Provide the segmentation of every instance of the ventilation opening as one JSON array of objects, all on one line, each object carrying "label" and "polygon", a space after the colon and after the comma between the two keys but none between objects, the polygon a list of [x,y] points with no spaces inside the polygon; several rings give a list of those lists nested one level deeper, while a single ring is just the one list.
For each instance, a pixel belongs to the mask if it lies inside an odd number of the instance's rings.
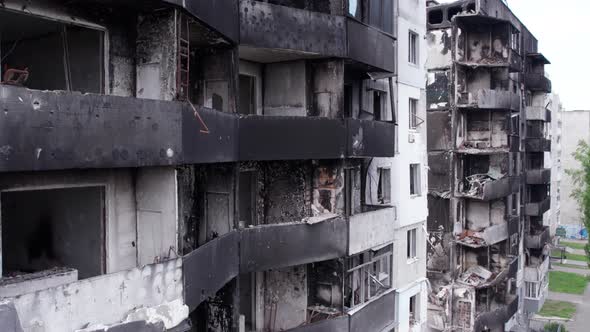
[{"label": "ventilation opening", "polygon": [[28,275],[48,271],[76,269],[80,280],[105,273],[104,225],[105,221],[104,187],[81,187],[74,188],[1,192],[2,271],[2,278],[18,277],[26,279]]},{"label": "ventilation opening", "polygon": [[433,10],[428,13],[428,20],[429,24],[441,24],[443,21],[443,13],[442,9],[436,9],[438,10]]}]

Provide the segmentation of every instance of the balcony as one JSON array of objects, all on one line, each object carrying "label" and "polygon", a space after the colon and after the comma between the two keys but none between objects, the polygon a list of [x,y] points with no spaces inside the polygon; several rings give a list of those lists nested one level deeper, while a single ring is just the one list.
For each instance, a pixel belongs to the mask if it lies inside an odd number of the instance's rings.
[{"label": "balcony", "polygon": [[464,182],[464,190],[460,192],[457,196],[485,201],[489,201],[498,199],[518,192],[520,183],[520,177],[516,176],[506,176],[499,179],[495,179],[484,174],[475,174],[477,175],[468,176]]},{"label": "balcony", "polygon": [[494,272],[490,271],[483,267],[478,265],[468,268],[460,274],[456,280],[462,284],[474,287],[476,289],[481,289],[493,287],[501,283],[510,278],[516,278],[518,270],[518,257],[511,256],[506,257],[512,260],[499,270]]},{"label": "balcony", "polygon": [[374,157],[393,157],[395,153],[394,142],[394,133],[395,127],[394,123],[352,119],[341,120],[315,117],[280,116],[248,116],[240,119],[239,126],[240,146],[239,150],[240,160],[286,160],[309,159],[338,159],[344,157],[364,157],[372,155]]},{"label": "balcony", "polygon": [[237,121],[236,116],[200,107],[193,110],[189,104],[103,95],[31,90],[14,86],[0,85],[0,107],[4,110],[0,115],[0,171],[25,171],[82,168],[104,168],[175,165],[189,163],[226,162],[235,160]]},{"label": "balcony", "polygon": [[329,319],[322,320],[314,323],[304,325],[286,331],[290,332],[322,332],[326,331],[343,332],[370,331],[380,331],[393,329],[396,324],[395,319],[396,315],[395,304],[396,306],[395,290],[390,290],[379,297],[357,308],[350,310],[345,314],[341,316]]},{"label": "balcony", "polygon": [[455,238],[458,244],[473,248],[479,248],[483,247],[490,246],[508,239],[509,233],[509,227],[508,223],[503,223],[496,225],[490,226],[486,228],[482,231],[477,232],[468,230],[465,230]]},{"label": "balcony", "polygon": [[395,207],[381,207],[371,206],[366,212],[350,216],[349,222],[348,241],[348,255],[353,255],[368,250],[377,246],[392,242],[394,238],[394,234],[395,226],[393,221],[395,220]]},{"label": "balcony", "polygon": [[304,222],[300,222],[284,224],[271,224],[242,229],[240,237],[240,273],[268,270],[274,268],[292,266],[333,259],[346,256],[347,228],[346,221],[341,217],[335,216],[333,218],[312,224]]},{"label": "balcony", "polygon": [[237,42],[239,38],[238,11],[238,6],[236,0],[217,0],[213,1],[191,0],[164,0],[164,1],[182,8],[186,10],[190,14],[217,31],[233,42]]},{"label": "balcony", "polygon": [[54,276],[46,274],[40,278],[40,282],[45,281],[47,287],[4,299],[14,303],[21,324],[24,331],[35,331],[42,325],[45,331],[74,331],[84,329],[88,326],[118,324],[129,314],[140,316],[143,310],[152,310],[156,312],[174,312],[176,317],[170,317],[166,327],[170,329],[178,325],[184,320],[188,318],[188,310],[184,304],[183,297],[183,278],[182,259],[173,259],[158,264],[154,264],[67,283],[56,286],[52,285]]},{"label": "balcony", "polygon": [[520,100],[521,102],[520,94],[503,90],[479,89],[474,92],[462,92],[458,93],[457,101],[457,107],[469,109],[503,110],[518,111],[520,110]]},{"label": "balcony", "polygon": [[528,283],[534,283],[535,285],[534,290],[537,292],[534,294],[526,294],[524,300],[524,309],[531,314],[540,311],[548,295],[548,284],[547,280],[549,267],[549,257],[546,257],[544,261],[539,266],[525,266],[524,271],[524,280]]},{"label": "balcony", "polygon": [[246,59],[259,62],[272,62],[314,58],[347,58],[368,66],[372,67],[371,71],[378,71],[395,72],[395,39],[390,35],[376,28],[364,24],[349,17],[333,15],[257,1],[249,1],[241,0],[240,5],[240,56]]},{"label": "balcony", "polygon": [[530,170],[526,170],[526,183],[529,184],[549,184],[551,181],[551,169],[534,169]]},{"label": "balcony", "polygon": [[525,235],[525,246],[530,249],[543,249],[546,244],[550,243],[551,239],[550,231],[549,227],[544,227],[543,229],[538,231],[536,230],[531,230],[530,233]]},{"label": "balcony", "polygon": [[539,202],[536,202],[526,203],[525,208],[525,215],[530,216],[541,216],[547,211],[550,209],[550,198],[548,197],[543,200]]},{"label": "balcony", "polygon": [[460,65],[472,68],[484,67],[489,68],[508,68],[510,72],[518,72],[522,71],[522,57],[515,51],[507,47],[507,55],[505,58],[503,55],[499,56],[495,56],[483,57],[477,61],[474,61],[466,58],[465,51],[463,58],[456,60],[456,62]]},{"label": "balcony", "polygon": [[184,291],[185,300],[192,312],[198,305],[207,299],[212,296],[228,282],[239,274],[240,270],[239,261],[239,245],[240,235],[238,231],[234,231],[214,239],[183,257]]},{"label": "balcony", "polygon": [[282,61],[300,58],[317,57],[345,57],[347,52],[346,35],[346,18],[338,16],[257,1],[240,1],[240,53],[247,58],[255,58],[260,62],[262,56],[268,56],[276,58],[285,58],[277,61]]},{"label": "balcony", "polygon": [[519,296],[509,296],[513,299],[508,300],[505,306],[502,306],[492,311],[478,313],[475,319],[474,327],[473,331],[483,331],[487,329],[495,330],[498,329],[502,331],[504,330],[504,324],[510,320],[518,311],[519,303]]},{"label": "balcony", "polygon": [[551,120],[551,111],[542,106],[527,106],[525,110],[526,114],[526,120],[534,120],[539,121],[550,122]]},{"label": "balcony", "polygon": [[527,152],[546,152],[551,151],[551,142],[549,139],[541,138],[526,138],[525,143],[525,148]]},{"label": "balcony", "polygon": [[550,80],[543,74],[533,73],[525,73],[525,85],[528,90],[535,92],[540,92],[551,93],[552,89],[552,85]]}]

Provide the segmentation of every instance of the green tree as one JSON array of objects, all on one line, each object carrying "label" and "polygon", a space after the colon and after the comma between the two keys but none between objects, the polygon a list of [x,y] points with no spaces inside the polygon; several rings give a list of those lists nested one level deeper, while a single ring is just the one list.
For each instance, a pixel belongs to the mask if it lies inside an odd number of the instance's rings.
[{"label": "green tree", "polygon": [[[572,177],[574,188],[570,196],[577,200],[581,214],[583,224],[587,230],[590,230],[590,145],[584,141],[579,141],[576,151],[572,154],[576,160],[580,163],[580,169],[572,169],[566,170],[566,174]],[[585,247],[586,256],[590,258],[590,236]],[[590,261],[588,261],[588,265],[590,266]]]},{"label": "green tree", "polygon": [[564,325],[554,322],[550,323],[549,323],[544,326],[544,331],[547,332],[567,332],[567,331]]}]

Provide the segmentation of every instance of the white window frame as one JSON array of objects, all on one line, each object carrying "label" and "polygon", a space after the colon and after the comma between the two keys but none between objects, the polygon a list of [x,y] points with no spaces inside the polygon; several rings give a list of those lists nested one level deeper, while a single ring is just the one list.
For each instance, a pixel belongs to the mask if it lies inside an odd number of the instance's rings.
[{"label": "white window frame", "polygon": [[409,129],[412,130],[416,130],[424,121],[418,117],[419,100],[414,98],[409,98],[408,104],[409,122]]},{"label": "white window frame", "polygon": [[391,169],[386,167],[379,167],[378,169],[379,181],[378,186],[380,189],[380,193],[378,189],[378,200],[379,204],[387,205],[391,203]]},{"label": "white window frame", "polygon": [[406,236],[407,244],[407,258],[408,262],[412,262],[416,260],[417,260],[417,228],[414,228],[407,231],[407,238]]},{"label": "white window frame", "polygon": [[410,175],[410,196],[413,197],[421,196],[421,165],[418,163],[413,163],[409,165]]},{"label": "white window frame", "polygon": [[349,309],[361,305],[370,301],[392,288],[393,244],[389,244],[376,250],[369,250],[351,257],[347,258],[347,268],[345,282],[345,286],[352,289],[350,298],[345,305]]},{"label": "white window frame", "polygon": [[409,30],[408,35],[408,61],[409,63],[414,65],[418,65],[419,61],[419,34],[411,30]]}]

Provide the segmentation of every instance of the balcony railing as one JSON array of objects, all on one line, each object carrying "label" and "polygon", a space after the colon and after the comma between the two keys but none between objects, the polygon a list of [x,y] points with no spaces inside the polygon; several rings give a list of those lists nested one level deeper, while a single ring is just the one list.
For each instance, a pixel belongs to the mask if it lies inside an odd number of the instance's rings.
[{"label": "balcony railing", "polygon": [[395,153],[395,124],[388,122],[353,119],[332,119],[319,117],[239,116],[185,103],[103,95],[31,90],[20,87],[0,85],[0,106],[4,111],[0,119],[0,172],[68,169],[167,166],[202,163],[234,162],[244,160],[338,159],[345,157],[392,157]]},{"label": "balcony railing", "polygon": [[552,85],[550,80],[543,74],[533,73],[525,73],[525,85],[527,89],[531,91],[540,92],[551,93],[552,89]]},{"label": "balcony railing", "polygon": [[550,122],[551,120],[551,111],[546,108],[542,106],[527,106],[525,110],[526,114],[526,120],[537,121],[541,121]]},{"label": "balcony railing", "polygon": [[395,220],[395,207],[374,207],[369,211],[351,216],[349,219],[349,224],[348,255],[352,255],[392,241],[394,237],[395,224],[391,221]]},{"label": "balcony railing", "polygon": [[395,73],[395,39],[390,35],[372,26],[363,24],[353,18],[316,12],[257,1],[249,1],[241,0],[240,5],[240,23],[241,47],[244,51],[243,55],[253,60],[257,60],[256,56],[266,57],[270,54],[278,59],[285,58],[291,59],[304,58],[346,58],[372,67],[372,71],[383,71],[391,73]]},{"label": "balcony railing", "polygon": [[536,266],[525,266],[524,271],[524,280],[527,282],[539,282],[544,280],[547,276],[549,269],[549,262],[550,258],[547,256],[542,263]]},{"label": "balcony railing", "polygon": [[529,184],[549,184],[551,181],[551,169],[532,169],[526,171],[526,183]]},{"label": "balcony railing", "polygon": [[476,61],[466,59],[466,52],[464,52],[464,57],[455,61],[461,65],[473,68],[483,67],[494,68],[508,68],[512,72],[518,72],[522,71],[522,57],[515,51],[511,49],[508,49],[507,56],[495,56],[482,58]]},{"label": "balcony railing", "polygon": [[514,176],[508,176],[498,179],[494,179],[483,174],[478,177],[471,176],[466,178],[466,179],[463,183],[464,190],[458,194],[460,196],[485,201],[489,201],[505,197],[513,193],[518,192],[520,183],[520,177]]},{"label": "balcony railing", "polygon": [[548,227],[544,227],[542,231],[533,233],[525,234],[525,247],[532,249],[542,249],[546,244],[550,243],[550,231]]},{"label": "balcony railing", "polygon": [[526,203],[525,208],[525,215],[530,216],[541,216],[547,211],[550,209],[550,198],[548,197],[543,200],[538,202],[534,202]]},{"label": "balcony railing", "polygon": [[520,111],[520,94],[511,92],[512,91],[485,89],[480,89],[475,92],[470,92],[458,93],[457,98],[457,106],[461,108],[495,109],[516,111]]}]

